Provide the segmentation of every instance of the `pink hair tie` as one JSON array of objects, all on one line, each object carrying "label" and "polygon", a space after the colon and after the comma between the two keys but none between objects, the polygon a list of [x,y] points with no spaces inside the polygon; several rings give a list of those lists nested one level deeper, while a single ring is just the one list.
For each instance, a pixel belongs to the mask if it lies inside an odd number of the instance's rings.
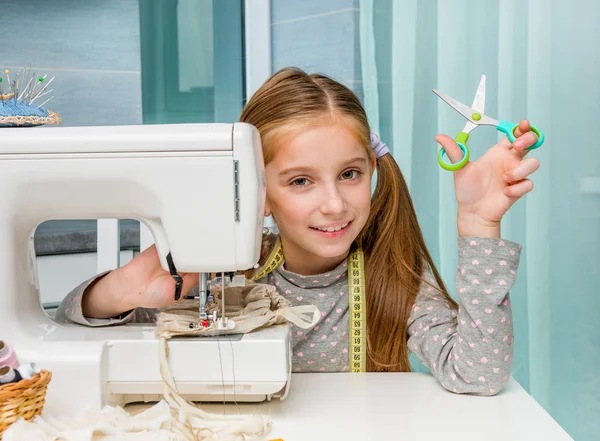
[{"label": "pink hair tie", "polygon": [[375,131],[371,131],[370,135],[371,147],[375,153],[377,158],[378,158],[386,154],[390,153],[389,149],[386,144],[382,142],[379,136]]}]

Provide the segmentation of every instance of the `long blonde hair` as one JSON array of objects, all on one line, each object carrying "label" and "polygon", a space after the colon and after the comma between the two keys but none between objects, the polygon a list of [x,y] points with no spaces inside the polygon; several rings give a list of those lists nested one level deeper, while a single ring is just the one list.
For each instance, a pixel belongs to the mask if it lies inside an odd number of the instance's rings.
[{"label": "long blonde hair", "polygon": [[[426,264],[433,273],[441,293],[452,307],[457,307],[447,290],[426,247],[407,186],[399,167],[391,154],[376,159],[377,183],[371,202],[371,209],[366,225],[355,241],[363,250],[365,258],[367,325],[367,371],[410,371],[407,327],[411,309],[423,282],[429,284],[422,277]],[[242,111],[239,121],[253,124],[260,131],[265,165],[271,161],[278,145],[296,136],[303,130],[334,122],[346,125],[370,154],[370,129],[366,113],[359,100],[351,90],[326,75],[306,73],[300,69],[289,66],[272,75],[252,97]],[[270,246],[264,246],[260,264],[266,259]]]}]

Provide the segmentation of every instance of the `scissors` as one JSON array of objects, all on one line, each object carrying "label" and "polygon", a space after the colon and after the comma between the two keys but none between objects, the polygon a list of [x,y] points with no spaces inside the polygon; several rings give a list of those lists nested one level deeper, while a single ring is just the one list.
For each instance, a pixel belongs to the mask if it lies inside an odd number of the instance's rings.
[{"label": "scissors", "polygon": [[[485,115],[484,114],[486,76],[482,75],[472,106],[471,108],[433,88],[433,92],[455,110],[468,120],[462,132],[457,135],[455,140],[463,152],[464,155],[461,161],[455,164],[449,163],[443,160],[446,153],[445,148],[441,148],[438,155],[438,161],[441,167],[449,171],[455,171],[464,167],[469,160],[470,152],[466,145],[470,132],[480,125],[490,125],[495,126],[497,130],[505,133],[508,137],[511,143],[515,141],[514,132],[519,125],[503,121],[499,121]],[[542,145],[545,137],[542,131],[532,125],[531,129],[538,137],[538,141],[526,150],[536,149]]]}]

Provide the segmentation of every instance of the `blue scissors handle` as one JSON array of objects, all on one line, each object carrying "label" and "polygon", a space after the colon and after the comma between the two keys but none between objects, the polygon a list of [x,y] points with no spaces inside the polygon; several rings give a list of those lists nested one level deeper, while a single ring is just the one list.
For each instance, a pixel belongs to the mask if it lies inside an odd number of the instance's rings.
[{"label": "blue scissors handle", "polygon": [[[508,137],[511,143],[515,141],[516,137],[514,136],[514,132],[517,128],[519,124],[515,124],[504,121],[500,121],[496,127],[497,130],[505,133]],[[538,141],[533,145],[526,150],[531,150],[536,149],[542,145],[544,141],[545,137],[544,133],[535,126],[531,125],[530,127],[533,132],[538,136]]]}]

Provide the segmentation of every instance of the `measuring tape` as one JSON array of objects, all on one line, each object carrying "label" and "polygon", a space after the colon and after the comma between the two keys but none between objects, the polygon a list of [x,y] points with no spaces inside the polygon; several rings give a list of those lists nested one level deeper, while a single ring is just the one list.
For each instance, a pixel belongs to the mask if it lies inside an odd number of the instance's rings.
[{"label": "measuring tape", "polygon": [[[364,255],[360,248],[351,252],[348,258],[349,324],[349,367],[351,372],[365,372],[366,368],[366,356],[364,348],[366,339],[366,312],[364,296],[365,290],[364,267]],[[267,259],[266,263],[258,271],[252,278],[253,282],[267,275],[272,272],[282,264],[284,260],[283,252],[280,239],[278,238],[277,243]]]}]

